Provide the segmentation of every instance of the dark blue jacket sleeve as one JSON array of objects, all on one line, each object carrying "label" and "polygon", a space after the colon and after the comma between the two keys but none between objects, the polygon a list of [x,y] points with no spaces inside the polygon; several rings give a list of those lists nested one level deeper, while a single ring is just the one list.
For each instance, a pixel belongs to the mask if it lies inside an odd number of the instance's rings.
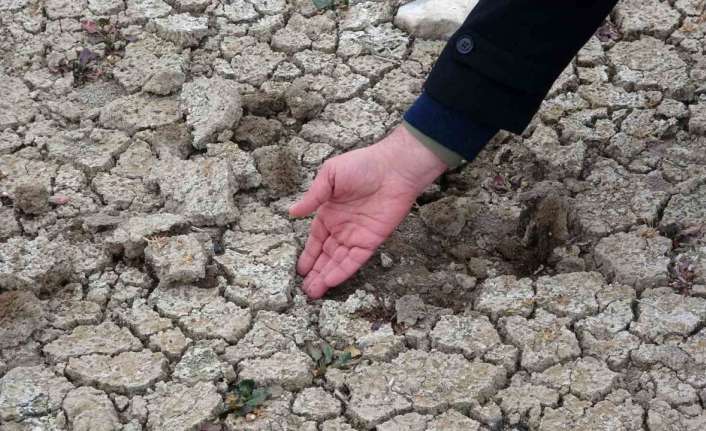
[{"label": "dark blue jacket sleeve", "polygon": [[[530,122],[553,83],[579,50],[595,32],[615,5],[617,0],[480,0],[459,30],[451,38],[433,68],[425,84],[425,93],[406,115],[408,122],[440,143],[466,157],[475,155],[486,142],[470,141],[479,127],[489,131],[506,130],[520,134]],[[459,132],[464,121],[472,132]],[[448,125],[448,129],[442,134],[437,123]],[[436,121],[424,120],[427,115],[433,115]],[[429,113],[438,109],[436,114]]]}]

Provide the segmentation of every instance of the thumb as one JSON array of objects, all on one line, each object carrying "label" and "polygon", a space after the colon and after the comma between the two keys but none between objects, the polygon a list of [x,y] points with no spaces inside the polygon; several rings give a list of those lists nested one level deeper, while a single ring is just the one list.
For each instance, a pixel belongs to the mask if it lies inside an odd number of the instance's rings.
[{"label": "thumb", "polygon": [[330,199],[333,191],[334,181],[334,172],[329,163],[324,163],[307,192],[303,196],[303,197],[289,208],[289,214],[293,217],[306,217],[312,213],[323,204]]}]

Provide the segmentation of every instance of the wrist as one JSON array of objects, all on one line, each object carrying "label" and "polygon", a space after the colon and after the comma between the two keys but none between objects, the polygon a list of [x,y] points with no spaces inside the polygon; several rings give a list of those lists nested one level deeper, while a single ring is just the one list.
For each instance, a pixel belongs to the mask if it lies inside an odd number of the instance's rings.
[{"label": "wrist", "polygon": [[415,187],[420,193],[437,178],[448,169],[448,165],[436,154],[426,146],[415,136],[403,126],[398,126],[388,137],[374,145],[390,167],[404,179]]}]

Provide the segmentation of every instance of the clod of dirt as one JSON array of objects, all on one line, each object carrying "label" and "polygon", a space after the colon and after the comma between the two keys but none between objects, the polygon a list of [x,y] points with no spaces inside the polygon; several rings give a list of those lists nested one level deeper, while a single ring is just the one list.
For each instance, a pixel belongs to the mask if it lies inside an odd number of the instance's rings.
[{"label": "clod of dirt", "polygon": [[287,147],[275,146],[267,146],[256,149],[253,153],[257,168],[261,175],[264,183],[275,196],[282,196],[292,194],[297,192],[301,179],[299,162],[294,152]]},{"label": "clod of dirt", "polygon": [[16,207],[23,211],[24,213],[37,215],[45,212],[49,210],[49,191],[43,184],[37,183],[24,183],[17,186],[15,190],[15,201]]}]

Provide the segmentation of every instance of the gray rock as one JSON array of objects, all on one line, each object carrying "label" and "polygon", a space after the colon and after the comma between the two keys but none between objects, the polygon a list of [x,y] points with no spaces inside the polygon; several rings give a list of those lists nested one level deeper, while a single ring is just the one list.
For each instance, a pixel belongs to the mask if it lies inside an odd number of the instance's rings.
[{"label": "gray rock", "polygon": [[180,160],[172,159],[162,160],[154,166],[148,179],[148,183],[159,186],[161,196],[165,199],[165,210],[171,212],[183,215],[193,224],[198,226],[209,225],[224,225],[232,222],[238,218],[238,211],[232,196],[239,190],[227,159],[208,159],[197,160]]},{"label": "gray rock", "polygon": [[88,0],[88,8],[94,13],[99,16],[106,15],[113,15],[117,14],[125,9],[125,3],[120,0]]},{"label": "gray rock", "polygon": [[532,379],[533,383],[544,385],[564,393],[568,392],[581,399],[596,402],[602,399],[613,390],[613,386],[617,383],[619,375],[608,368],[605,363],[594,358],[585,357],[565,365],[556,365],[546,370],[542,373],[533,375]]},{"label": "gray rock", "polygon": [[21,233],[22,231],[20,226],[18,222],[15,217],[14,209],[6,207],[2,207],[4,208],[0,208],[0,240],[6,240]]},{"label": "gray rock", "polygon": [[230,300],[242,306],[246,306],[254,310],[267,309],[265,310],[281,311],[289,305],[294,291],[294,283],[295,277],[294,268],[297,257],[297,249],[289,243],[284,243],[266,252],[265,256],[254,256],[228,250],[223,255],[217,256],[213,259],[221,266],[233,284],[226,287],[225,296]]},{"label": "gray rock", "polygon": [[154,353],[147,350],[137,352],[124,352],[114,356],[95,354],[74,358],[70,358],[65,370],[66,375],[78,384],[95,386],[103,390],[128,395],[143,393],[155,383],[166,378],[168,361],[161,353]]},{"label": "gray rock", "polygon": [[190,285],[176,286],[164,286],[158,285],[151,293],[148,299],[148,304],[155,307],[160,314],[171,319],[177,319],[187,316],[193,311],[199,310],[209,303],[220,301],[218,289],[212,288],[208,289]]},{"label": "gray rock", "polygon": [[147,142],[140,140],[135,140],[125,151],[120,154],[115,167],[111,169],[111,174],[118,175],[126,178],[135,179],[141,179],[147,176],[151,166],[155,163],[157,159],[153,153],[151,147]]},{"label": "gray rock", "polygon": [[517,371],[520,356],[520,352],[518,348],[514,346],[505,344],[497,344],[483,356],[483,360],[492,364],[504,367],[508,372],[509,374],[514,373]]},{"label": "gray rock", "polygon": [[[255,257],[260,258],[265,257],[272,250],[284,244],[291,243],[295,240],[293,233],[282,233],[278,234],[272,233],[253,233],[228,230],[223,236],[222,242],[224,247],[229,250],[232,250]],[[275,220],[265,221],[265,225],[269,225],[264,229],[273,228],[285,228],[285,224],[278,224],[279,215]],[[286,222],[287,227],[289,222]]]},{"label": "gray rock", "polygon": [[191,387],[177,383],[161,383],[157,385],[155,392],[146,397],[148,412],[147,429],[155,431],[188,431],[199,428],[208,421],[216,418],[223,411],[222,397],[217,393],[216,388],[212,383],[200,382]]},{"label": "gray rock", "polygon": [[668,275],[668,267],[670,260],[667,254],[671,251],[672,243],[670,239],[661,236],[652,228],[643,227],[637,230],[627,233],[620,232],[600,240],[594,250],[594,258],[599,269],[607,278],[616,282],[633,286],[639,291],[649,288],[662,286],[667,283]]},{"label": "gray rock", "polygon": [[288,88],[285,94],[286,102],[290,110],[293,117],[299,120],[304,121],[310,120],[316,117],[326,105],[326,101],[322,95],[317,92],[307,90],[306,85],[302,81],[297,80]]},{"label": "gray rock", "polygon": [[8,11],[12,12],[21,10],[23,8],[28,4],[29,0],[4,0],[0,5],[0,11]]},{"label": "gray rock", "polygon": [[62,239],[50,240],[43,236],[39,236],[31,241],[21,237],[14,237],[0,244],[0,288],[13,290],[17,289],[22,290],[26,289],[35,292],[46,292],[56,290],[62,283],[67,281],[72,277],[74,269],[74,263],[72,246],[66,241]]},{"label": "gray rock", "polygon": [[85,387],[80,387],[69,392],[62,402],[62,407],[73,430],[78,431],[117,431],[123,429],[112,402],[106,394],[93,388]]},{"label": "gray rock", "polygon": [[604,64],[606,59],[603,47],[599,39],[594,35],[589,40],[579,51],[577,54],[577,63],[581,66],[596,66]]},{"label": "gray rock", "polygon": [[34,332],[43,328],[47,325],[47,321],[45,305],[32,293],[27,291],[9,291],[0,293],[0,316],[2,316],[2,325],[0,325],[0,349],[4,349],[20,345],[30,338]]},{"label": "gray rock", "polygon": [[160,332],[171,328],[172,324],[171,320],[160,316],[153,308],[145,304],[144,300],[140,299],[133,302],[132,306],[122,319],[124,324],[128,326],[140,339],[145,340],[149,337]]},{"label": "gray rock", "polygon": [[165,354],[170,360],[175,360],[179,358],[190,344],[191,343],[191,339],[184,336],[182,332],[179,328],[171,328],[150,336],[148,347],[154,350],[158,350]]},{"label": "gray rock", "polygon": [[286,60],[286,54],[272,51],[268,45],[264,43],[256,43],[256,44],[244,47],[240,53],[233,58],[231,64],[234,74],[240,82],[258,86],[265,82],[274,71],[279,64]]},{"label": "gray rock", "polygon": [[175,123],[181,119],[177,100],[173,98],[159,98],[142,94],[136,94],[117,99],[101,109],[99,122],[103,127],[121,130],[131,135],[141,130],[170,125]]},{"label": "gray rock", "polygon": [[249,332],[242,337],[236,345],[227,347],[223,358],[232,364],[236,364],[244,359],[259,358],[266,358],[279,351],[283,352],[296,351],[298,345],[302,345],[306,341],[312,341],[318,338],[312,330],[308,329],[308,322],[304,318],[286,315],[268,311],[259,311]]},{"label": "gray rock", "polygon": [[40,365],[32,367],[19,367],[11,369],[0,380],[0,420],[5,421],[20,420],[29,416],[38,416],[55,413],[61,406],[62,400],[73,387],[66,378],[57,376],[49,370]]},{"label": "gray rock", "polygon": [[622,131],[632,136],[639,138],[659,138],[670,132],[677,123],[676,119],[668,119],[664,120],[655,118],[655,110],[651,109],[640,109],[631,111],[622,121],[621,126]]},{"label": "gray rock", "polygon": [[[303,32],[299,32],[288,27],[277,30],[272,36],[272,48],[277,51],[285,52],[291,54],[310,48],[312,43],[311,39]],[[276,74],[282,73],[281,67],[286,63],[282,63],[278,68]]]},{"label": "gray rock", "polygon": [[322,423],[321,427],[321,431],[356,431],[351,425],[347,423],[343,417],[339,417],[339,418],[328,420]]},{"label": "gray rock", "polygon": [[649,373],[655,388],[655,399],[662,400],[673,406],[681,406],[699,404],[699,397],[695,388],[684,382],[672,371],[664,370],[654,370]]},{"label": "gray rock", "polygon": [[690,133],[700,135],[706,135],[706,103],[702,102],[701,103],[693,104],[689,106],[690,116],[688,127]]},{"label": "gray rock", "polygon": [[[244,231],[250,233],[260,233],[267,234],[266,237],[271,236],[268,234],[286,234],[292,232],[292,227],[290,222],[283,217],[276,214],[269,208],[259,203],[253,203],[246,205],[243,209],[243,213],[238,223],[239,227]],[[242,245],[235,243],[232,246],[237,247]]]},{"label": "gray rock", "polygon": [[179,318],[179,324],[187,335],[194,339],[213,339],[222,338],[231,343],[235,343],[246,333],[250,326],[251,318],[251,314],[250,310],[239,307],[231,302],[230,303],[220,298],[209,302],[199,309],[195,309],[188,315]]},{"label": "gray rock", "polygon": [[[362,1],[354,3],[343,15],[339,28],[343,30],[363,30],[368,27],[377,25],[392,20],[393,9],[392,5],[385,2]],[[454,8],[450,5],[447,5],[447,8]]]},{"label": "gray rock", "polygon": [[4,156],[0,156],[0,169],[4,175],[0,179],[0,185],[11,199],[14,195],[15,189],[19,184],[31,182],[44,185],[48,190],[52,190],[52,180],[56,177],[57,165],[52,162],[44,162],[40,160],[22,158],[18,153]]},{"label": "gray rock", "polygon": [[294,413],[319,422],[340,416],[342,411],[341,402],[322,388],[317,387],[313,388],[307,388],[301,391],[296,397],[292,406],[292,412]]},{"label": "gray rock", "polygon": [[698,175],[706,175],[706,155],[699,150],[706,140],[706,137],[696,137],[692,134],[686,133],[679,133],[677,136],[677,145],[671,146],[667,148],[662,161],[662,168],[665,178],[676,183],[687,181]]},{"label": "gray rock", "polygon": [[354,145],[370,143],[382,137],[386,131],[386,125],[389,120],[387,112],[377,103],[357,98],[345,102],[328,104],[318,118],[307,123],[302,128],[301,137],[311,142],[323,142],[341,149],[347,149]]},{"label": "gray rock", "polygon": [[337,301],[324,301],[319,314],[319,334],[336,348],[342,350],[351,345],[357,346],[363,353],[363,357],[379,360],[389,360],[404,349],[404,337],[395,334],[390,323],[381,323],[378,327],[360,315],[373,312],[381,306],[374,297],[359,290],[342,303]]},{"label": "gray rock", "polygon": [[275,196],[282,196],[294,194],[298,191],[301,181],[300,164],[298,159],[292,150],[288,147],[278,146],[273,145],[257,148],[253,153],[253,155],[257,169],[261,175],[262,181]]},{"label": "gray rock", "polygon": [[466,316],[449,315],[442,316],[430,334],[432,344],[432,348],[448,353],[461,353],[468,359],[481,358],[486,353],[501,343],[499,335],[487,317],[483,315],[477,316]]},{"label": "gray rock", "polygon": [[578,223],[584,232],[590,236],[603,237],[619,231],[627,231],[630,227],[641,223],[650,224],[656,224],[661,209],[668,200],[671,186],[656,172],[645,175],[631,174],[613,160],[604,159],[594,164],[591,174],[587,177],[590,187],[585,191],[578,194],[574,200],[573,204]]},{"label": "gray rock", "polygon": [[450,196],[432,202],[421,207],[419,213],[426,226],[436,233],[449,237],[457,237],[460,233],[470,218],[472,209],[469,199],[464,197],[459,198]]},{"label": "gray rock", "polygon": [[171,6],[161,0],[127,0],[126,5],[127,3],[126,15],[138,23],[144,23],[148,20],[167,16],[172,10]]},{"label": "gray rock", "polygon": [[517,315],[528,317],[531,313],[534,307],[534,294],[532,281],[528,278],[518,280],[513,276],[502,276],[494,278],[488,279],[481,285],[473,305],[474,310],[487,314],[494,321],[503,316],[510,316]]},{"label": "gray rock", "polygon": [[222,3],[214,6],[217,6],[213,12],[217,16],[227,18],[228,21],[235,23],[240,23],[246,21],[251,21],[255,19],[259,16],[252,3],[245,0],[235,0],[228,3]]},{"label": "gray rock", "polygon": [[615,82],[627,88],[634,86],[638,89],[649,89],[658,88],[666,91],[666,96],[679,100],[688,100],[693,92],[688,77],[685,63],[677,54],[674,48],[655,38],[646,36],[634,41],[620,41],[608,51],[608,57],[617,70]]},{"label": "gray rock", "polygon": [[469,362],[460,355],[449,355],[438,352],[429,353],[413,350],[402,353],[390,363],[373,363],[369,365],[358,365],[356,372],[345,375],[345,382],[351,393],[347,411],[350,418],[360,426],[369,429],[397,415],[413,408],[421,414],[439,413],[449,407],[464,409],[477,402],[482,403],[497,392],[500,386],[504,384],[506,376],[505,369],[481,362]]},{"label": "gray rock", "polygon": [[50,208],[49,201],[49,191],[42,183],[19,183],[15,189],[15,203],[16,207],[25,213],[37,215],[47,212]]},{"label": "gray rock", "polygon": [[204,244],[199,240],[198,235],[191,234],[168,237],[160,237],[149,241],[145,251],[145,260],[151,267],[160,282],[166,284],[181,283],[185,284],[199,281],[205,277],[205,268],[209,260],[209,254],[206,250],[211,248],[210,241]]},{"label": "gray rock", "polygon": [[440,431],[444,430],[453,431],[478,431],[482,430],[480,423],[463,415],[456,410],[451,409],[435,417],[427,423],[427,431]]},{"label": "gray rock", "polygon": [[576,322],[575,327],[584,355],[592,355],[606,361],[610,367],[614,369],[622,367],[629,358],[630,352],[639,345],[640,339],[626,331],[633,319],[632,305],[636,295],[635,290],[626,286],[614,285],[608,285],[603,291],[598,293],[597,298],[601,310],[598,314]]},{"label": "gray rock", "polygon": [[604,286],[604,278],[597,272],[578,272],[576,273],[562,274],[552,277],[541,277],[535,282],[536,294],[535,299],[537,305],[549,312],[561,317],[567,317],[574,321],[596,313],[598,309],[596,295]]},{"label": "gray rock", "polygon": [[693,297],[686,297],[672,292],[667,287],[645,291],[638,304],[638,319],[631,324],[630,330],[644,339],[660,342],[665,336],[676,334],[684,336],[688,336],[706,320],[706,299]]},{"label": "gray rock", "polygon": [[541,414],[544,407],[558,407],[560,395],[557,390],[544,386],[524,381],[521,374],[517,374],[513,378],[510,386],[498,392],[495,399],[499,404],[508,425],[522,425],[533,428],[537,428],[541,419]]},{"label": "gray rock", "polygon": [[535,312],[534,318],[528,319],[518,316],[504,317],[499,320],[501,334],[511,343],[521,350],[521,366],[530,371],[541,371],[555,364],[578,357],[581,353],[576,337],[567,327],[569,319],[557,317],[540,309]]},{"label": "gray rock", "polygon": [[293,395],[289,392],[283,392],[274,397],[259,409],[259,414],[242,417],[231,414],[227,417],[224,424],[227,431],[253,431],[266,430],[287,429],[306,431],[312,431],[316,430],[316,426],[315,422],[309,422],[302,418],[290,412]]},{"label": "gray rock", "polygon": [[379,425],[374,429],[381,431],[391,431],[396,430],[403,431],[426,431],[428,422],[431,418],[431,416],[425,415],[421,415],[415,412],[394,416],[393,418]]},{"label": "gray rock", "polygon": [[141,39],[136,42],[129,44],[126,48],[124,57],[117,63],[113,71],[114,75],[120,83],[128,92],[133,93],[141,89],[154,94],[165,96],[180,89],[186,78],[185,72],[188,66],[188,56],[178,52],[178,48],[172,44],[149,34],[144,34]]},{"label": "gray rock", "polygon": [[235,374],[233,367],[221,361],[215,351],[211,348],[204,344],[195,344],[190,347],[182,356],[180,360],[175,367],[172,376],[175,381],[191,386],[198,382],[212,382],[216,383],[221,380],[228,382],[235,380]]},{"label": "gray rock", "polygon": [[682,229],[698,225],[706,219],[706,180],[701,185],[690,191],[686,191],[672,196],[666,207],[660,224],[663,229]]},{"label": "gray rock", "polygon": [[45,7],[47,16],[53,20],[63,18],[79,17],[86,6],[86,0],[73,1],[65,0],[48,0]]},{"label": "gray rock", "polygon": [[182,122],[153,129],[139,132],[134,137],[148,142],[155,153],[160,159],[170,157],[174,157],[182,160],[188,158],[194,150],[192,143],[192,138],[187,126]]},{"label": "gray rock", "polygon": [[650,403],[646,418],[646,425],[650,431],[666,431],[674,429],[681,429],[689,431],[696,431],[706,426],[706,417],[703,413],[692,417],[683,414],[678,410],[670,406],[667,402],[659,400],[655,400]]},{"label": "gray rock", "polygon": [[414,36],[425,39],[448,39],[461,25],[478,2],[474,0],[455,0],[451,2],[441,2],[437,0],[417,0],[408,3],[399,8],[394,23]]},{"label": "gray rock", "polygon": [[400,352],[405,349],[404,337],[396,334],[390,323],[385,323],[378,327],[371,323],[370,332],[356,339],[356,346],[363,352],[362,357],[367,359],[383,361],[388,360],[396,356]]},{"label": "gray rock", "polygon": [[180,97],[182,111],[186,112],[187,124],[192,130],[193,146],[198,149],[205,149],[207,143],[211,142],[222,131],[234,128],[240,120],[242,113],[239,90],[234,83],[218,77],[211,78],[198,78],[184,85]]},{"label": "gray rock", "polygon": [[240,188],[248,190],[259,187],[262,182],[262,178],[255,165],[255,161],[251,153],[240,149],[234,142],[227,142],[222,144],[211,144],[207,145],[209,156],[217,156],[227,159],[236,182]]},{"label": "gray rock", "polygon": [[9,422],[0,425],[0,430],[5,431],[33,431],[38,429],[43,430],[62,430],[67,429],[66,419],[62,412],[54,416],[52,415],[36,417],[29,417],[24,419],[20,422]]},{"label": "gray rock", "polygon": [[551,128],[540,124],[535,130],[531,138],[526,141],[527,146],[537,159],[546,166],[546,170],[548,178],[578,177],[581,173],[583,169],[583,165],[586,152],[586,145],[581,141],[566,145],[560,145],[558,134]]},{"label": "gray rock", "polygon": [[120,210],[129,210],[133,212],[152,212],[159,208],[160,204],[159,197],[156,193],[151,192],[140,179],[132,179],[117,175],[112,175],[100,173],[94,177],[91,185],[105,203],[111,207]]},{"label": "gray rock", "polygon": [[285,26],[286,21],[282,15],[269,15],[261,18],[249,26],[248,35],[254,37],[260,42],[269,43],[274,33]]},{"label": "gray rock", "polygon": [[77,131],[64,132],[53,136],[47,141],[47,148],[50,158],[71,164],[83,170],[85,174],[91,176],[98,172],[105,172],[113,167],[118,156],[127,149],[130,143],[128,136],[120,132],[97,129],[89,130],[82,129]]},{"label": "gray rock", "polygon": [[141,257],[148,243],[148,239],[154,236],[160,236],[174,231],[183,229],[187,223],[186,219],[182,216],[168,213],[161,213],[149,215],[132,217],[121,223],[115,230],[106,240],[106,244],[110,250],[116,254],[124,253],[126,257],[131,259]]},{"label": "gray rock", "polygon": [[160,37],[173,43],[178,46],[185,48],[198,46],[200,42],[208,33],[208,17],[197,17],[184,13],[186,14],[170,15],[164,18],[156,18],[148,24],[148,28],[156,32]]},{"label": "gray rock", "polygon": [[244,360],[238,364],[238,375],[240,379],[250,379],[255,381],[258,386],[263,386],[278,385],[288,390],[299,390],[311,384],[313,379],[313,370],[314,364],[310,357],[300,351],[290,353],[278,352],[268,358],[260,359],[250,359]]},{"label": "gray rock", "polygon": [[277,142],[282,133],[283,129],[282,125],[279,121],[256,116],[249,115],[242,118],[238,127],[235,132],[235,139],[240,142],[245,142],[251,148],[257,148],[273,144]]},{"label": "gray rock", "polygon": [[635,431],[642,430],[643,416],[643,409],[628,396],[627,399],[605,400],[599,402],[592,406],[590,403],[580,401],[574,397],[566,396],[562,407],[545,409],[544,415],[540,424],[540,429],[550,431],[557,431],[568,428],[578,431],[589,431],[605,427],[605,429],[619,429],[627,431]]},{"label": "gray rock", "polygon": [[58,338],[44,347],[43,351],[52,362],[64,362],[73,357],[94,354],[100,354],[115,355],[122,352],[142,350],[143,346],[139,340],[131,334],[127,328],[121,328],[111,322],[105,322],[96,326],[78,326],[71,333]]},{"label": "gray rock", "polygon": [[202,13],[207,6],[211,3],[209,0],[176,0],[175,7],[181,11],[184,12]]},{"label": "gray rock", "polygon": [[656,0],[643,1],[629,0],[620,3],[616,8],[614,13],[617,25],[622,33],[629,36],[635,36],[639,34],[649,34],[658,38],[663,39],[667,38],[680,24],[680,13],[669,5]]}]

